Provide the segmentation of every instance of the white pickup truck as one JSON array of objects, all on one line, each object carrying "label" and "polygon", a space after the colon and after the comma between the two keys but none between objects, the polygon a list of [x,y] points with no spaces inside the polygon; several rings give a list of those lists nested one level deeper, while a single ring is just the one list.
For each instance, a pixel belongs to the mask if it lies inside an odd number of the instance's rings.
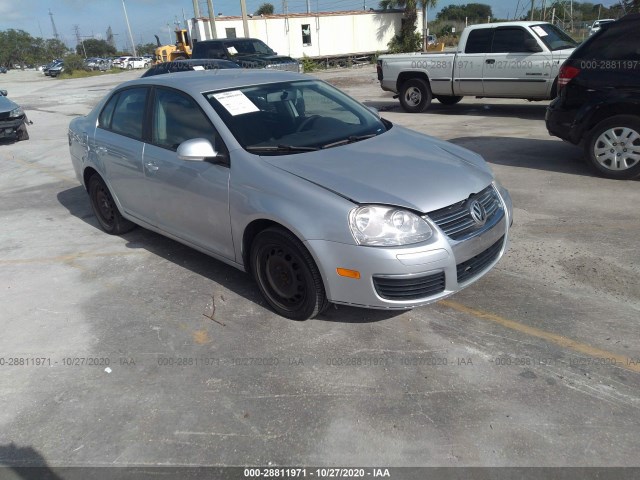
[{"label": "white pickup truck", "polygon": [[381,55],[377,62],[378,79],[383,90],[397,93],[404,111],[414,113],[425,111],[434,97],[447,106],[457,103],[465,96],[538,100],[555,98],[559,67],[578,45],[568,34],[550,23],[522,21],[517,22],[489,23],[470,26],[463,31],[456,52],[428,53],[416,53]]}]

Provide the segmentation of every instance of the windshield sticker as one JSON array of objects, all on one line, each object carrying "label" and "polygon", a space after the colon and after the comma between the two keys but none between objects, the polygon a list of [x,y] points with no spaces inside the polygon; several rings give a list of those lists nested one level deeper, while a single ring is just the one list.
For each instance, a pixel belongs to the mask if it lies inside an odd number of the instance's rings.
[{"label": "windshield sticker", "polygon": [[537,35],[541,37],[547,36],[548,35],[547,32],[545,32],[543,28],[539,26],[533,26],[532,28]]},{"label": "windshield sticker", "polygon": [[231,46],[227,48],[228,53],[231,55],[236,55],[238,53],[237,49],[233,46]]},{"label": "windshield sticker", "polygon": [[199,66],[195,65],[197,66],[193,66],[193,70],[199,71],[204,70],[205,70],[203,66]]},{"label": "windshield sticker", "polygon": [[233,116],[259,111],[258,107],[248,98],[247,98],[243,92],[235,90],[237,91],[232,91],[214,94],[213,97]]}]

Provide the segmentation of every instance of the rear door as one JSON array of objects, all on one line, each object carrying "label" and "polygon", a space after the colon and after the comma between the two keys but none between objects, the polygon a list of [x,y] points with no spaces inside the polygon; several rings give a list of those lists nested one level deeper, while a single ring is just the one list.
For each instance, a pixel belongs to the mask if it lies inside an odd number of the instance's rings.
[{"label": "rear door", "polygon": [[483,69],[486,56],[490,51],[493,32],[493,28],[478,28],[470,31],[466,41],[464,53],[457,53],[453,70],[454,81],[454,95],[476,95],[481,96],[484,94],[483,77]]},{"label": "rear door", "polygon": [[117,200],[124,211],[138,218],[147,219],[147,213],[144,208],[146,193],[144,187],[144,175],[142,167],[142,159],[144,150],[143,135],[143,122],[146,103],[149,91],[148,87],[136,87],[121,90],[115,93],[106,104],[99,116],[98,125],[95,131],[92,147],[96,158],[96,163],[102,167],[105,178],[112,194]]},{"label": "rear door", "polygon": [[527,40],[532,40],[541,48],[539,41],[526,29],[519,26],[495,27],[492,44],[491,53],[486,55],[484,70],[484,93],[488,96],[523,98],[546,98],[551,75],[552,55],[545,49],[541,52],[532,52],[526,44]]}]

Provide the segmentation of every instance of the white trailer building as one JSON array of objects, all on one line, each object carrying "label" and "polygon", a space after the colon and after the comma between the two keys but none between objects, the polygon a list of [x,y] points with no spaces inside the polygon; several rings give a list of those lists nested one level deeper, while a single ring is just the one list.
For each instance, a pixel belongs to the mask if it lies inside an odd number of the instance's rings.
[{"label": "white trailer building", "polygon": [[[294,58],[310,57],[314,58],[348,56],[387,51],[389,42],[400,28],[403,15],[402,10],[371,11],[356,11],[280,14],[256,16],[248,17],[248,37],[260,39],[281,55],[287,55]],[[218,15],[215,19],[216,38],[245,37],[242,17]],[[193,40],[203,40],[214,38],[210,26],[209,18],[190,19],[190,29]],[[416,30],[421,31],[422,25],[420,20]]]}]

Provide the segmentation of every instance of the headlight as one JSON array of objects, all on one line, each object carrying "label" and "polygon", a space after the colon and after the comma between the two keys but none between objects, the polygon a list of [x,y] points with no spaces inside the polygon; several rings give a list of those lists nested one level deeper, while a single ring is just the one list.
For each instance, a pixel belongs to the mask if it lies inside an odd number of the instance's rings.
[{"label": "headlight", "polygon": [[22,108],[20,107],[16,107],[18,108],[14,109],[11,111],[9,116],[12,117],[19,117],[25,114]]},{"label": "headlight", "polygon": [[392,207],[370,205],[359,207],[350,212],[349,221],[351,232],[358,244],[372,246],[398,246],[418,243],[429,239],[434,233],[425,220],[418,216],[408,211]]}]

